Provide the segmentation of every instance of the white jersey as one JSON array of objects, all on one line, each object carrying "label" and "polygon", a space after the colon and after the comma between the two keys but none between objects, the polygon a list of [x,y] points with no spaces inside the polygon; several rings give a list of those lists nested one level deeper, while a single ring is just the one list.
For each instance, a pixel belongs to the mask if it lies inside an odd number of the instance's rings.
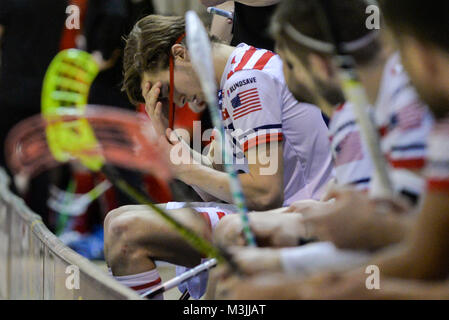
[{"label": "white jersey", "polygon": [[288,206],[294,201],[306,199],[319,199],[326,184],[333,175],[333,167],[327,128],[320,111],[316,106],[298,102],[289,91],[284,78],[282,66],[282,61],[279,56],[267,50],[254,48],[241,43],[234,51],[229,58],[220,82],[220,105],[222,112],[222,116],[226,130],[235,150],[234,155],[238,160],[244,158],[243,153],[260,144],[271,142],[283,142],[284,196],[284,206]]},{"label": "white jersey", "polygon": [[438,122],[434,127],[428,139],[428,152],[426,160],[425,176],[427,180],[427,188],[428,192],[449,193],[449,119],[447,118],[438,121]]},{"label": "white jersey", "polygon": [[[381,137],[381,148],[391,167],[390,171],[394,186],[397,191],[415,196],[422,193],[424,185],[423,179],[409,171],[423,169],[426,152],[427,139],[433,124],[433,118],[428,109],[420,100],[401,64],[399,54],[394,54],[388,61],[385,66],[374,111],[376,124]],[[347,103],[335,110],[330,126],[330,135],[332,142],[332,147],[336,165],[337,181],[342,184],[354,185],[360,189],[368,189],[372,171],[372,165],[367,152],[360,140],[360,134],[351,105]]]},{"label": "white jersey", "polygon": [[424,190],[424,180],[410,171],[424,169],[427,147],[427,140],[433,126],[433,117],[427,107],[420,99],[400,61],[400,56],[397,52],[387,62],[380,87],[375,109],[376,122],[381,136],[381,147],[392,168],[392,179],[396,190],[413,195],[420,195]]},{"label": "white jersey", "polygon": [[365,146],[362,142],[361,134],[354,113],[352,103],[344,103],[335,109],[329,125],[330,136],[332,151],[334,159],[336,175],[336,183],[339,185],[350,185],[359,190],[365,191],[369,188],[372,172],[372,164]]}]

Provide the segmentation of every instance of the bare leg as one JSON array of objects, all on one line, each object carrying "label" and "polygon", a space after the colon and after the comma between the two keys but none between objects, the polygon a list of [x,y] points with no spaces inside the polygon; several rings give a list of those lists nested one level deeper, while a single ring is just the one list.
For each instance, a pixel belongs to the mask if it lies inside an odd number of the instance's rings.
[{"label": "bare leg", "polygon": [[[200,263],[202,255],[187,243],[178,233],[153,211],[145,206],[125,206],[109,212],[105,220],[105,258],[115,276],[121,276],[135,274],[155,269],[155,260],[166,261],[174,264],[192,267]],[[211,231],[199,214],[188,209],[180,209],[167,211],[181,223],[207,239],[211,239]]]}]

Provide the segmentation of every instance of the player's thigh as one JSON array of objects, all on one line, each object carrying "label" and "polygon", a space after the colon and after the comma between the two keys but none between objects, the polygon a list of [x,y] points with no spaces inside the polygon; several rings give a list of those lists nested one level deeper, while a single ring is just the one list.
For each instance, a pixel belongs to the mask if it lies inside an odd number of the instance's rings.
[{"label": "player's thigh", "polygon": [[[147,208],[134,208],[131,210],[127,211],[110,220],[109,227],[106,237],[109,246],[114,246],[113,242],[117,242],[119,246],[136,247],[145,249],[149,258],[156,260],[161,260],[181,265],[192,266],[198,264],[202,255],[196,250],[169,224],[154,211]],[[175,219],[185,227],[187,227],[198,235],[209,240],[211,237],[210,230],[205,222],[199,214],[188,209],[167,210],[168,215]]]}]

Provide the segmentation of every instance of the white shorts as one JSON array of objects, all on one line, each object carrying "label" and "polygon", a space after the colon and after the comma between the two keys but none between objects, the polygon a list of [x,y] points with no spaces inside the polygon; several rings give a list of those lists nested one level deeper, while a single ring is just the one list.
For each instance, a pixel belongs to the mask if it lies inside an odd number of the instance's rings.
[{"label": "white shorts", "polygon": [[[201,214],[213,231],[220,219],[229,214],[237,213],[237,208],[233,205],[217,203],[191,203],[190,206],[200,214]],[[179,285],[178,288],[181,292],[188,290],[192,299],[200,299],[204,294],[207,288],[208,272],[203,272],[203,273]],[[180,202],[171,202],[166,205],[166,210],[178,209],[186,207],[186,203]],[[176,275],[178,276],[190,269],[182,266],[176,266]],[[206,261],[208,259],[202,259],[202,262]]]}]

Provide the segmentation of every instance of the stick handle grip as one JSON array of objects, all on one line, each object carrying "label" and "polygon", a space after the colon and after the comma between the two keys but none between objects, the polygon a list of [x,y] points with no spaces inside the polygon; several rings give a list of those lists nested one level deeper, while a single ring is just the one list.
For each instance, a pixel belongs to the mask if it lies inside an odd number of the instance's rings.
[{"label": "stick handle grip", "polygon": [[213,14],[214,14],[225,17],[232,20],[234,17],[233,13],[232,12],[221,9],[214,7],[208,7],[207,10],[208,13]]}]

